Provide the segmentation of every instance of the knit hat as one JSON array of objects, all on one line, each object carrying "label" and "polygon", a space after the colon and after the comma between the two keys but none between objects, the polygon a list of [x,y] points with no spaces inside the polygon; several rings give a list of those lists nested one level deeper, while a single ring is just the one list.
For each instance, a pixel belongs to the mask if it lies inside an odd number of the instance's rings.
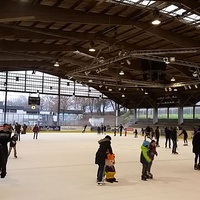
[{"label": "knit hat", "polygon": [[109,135],[108,135],[104,137],[108,139],[111,140],[111,138]]},{"label": "knit hat", "polygon": [[150,143],[149,141],[144,141],[143,144],[143,146],[148,147],[149,147]]}]

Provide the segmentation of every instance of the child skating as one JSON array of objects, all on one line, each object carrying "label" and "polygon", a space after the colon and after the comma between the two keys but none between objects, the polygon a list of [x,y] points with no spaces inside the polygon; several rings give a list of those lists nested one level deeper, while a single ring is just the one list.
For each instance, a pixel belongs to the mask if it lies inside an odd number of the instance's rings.
[{"label": "child skating", "polygon": [[156,144],[155,140],[153,140],[150,142],[149,149],[149,153],[151,160],[148,164],[147,173],[147,178],[153,179],[153,174],[151,172],[151,168],[153,163],[154,157],[155,154],[157,157],[158,154],[156,150]]},{"label": "child skating", "polygon": [[148,165],[151,161],[151,159],[149,155],[150,154],[149,145],[150,147],[150,142],[148,141],[144,141],[141,147],[141,150],[140,161],[142,164],[142,173],[141,180],[146,181],[148,177]]},{"label": "child skating", "polygon": [[9,156],[13,148],[14,152],[14,157],[17,158],[17,153],[16,146],[18,137],[16,134],[12,136],[11,139],[9,146],[8,156]]},{"label": "child skating", "polygon": [[118,182],[115,177],[116,172],[115,168],[114,164],[115,166],[115,154],[111,153],[109,153],[108,152],[107,157],[105,164],[105,179],[106,181],[111,183]]}]

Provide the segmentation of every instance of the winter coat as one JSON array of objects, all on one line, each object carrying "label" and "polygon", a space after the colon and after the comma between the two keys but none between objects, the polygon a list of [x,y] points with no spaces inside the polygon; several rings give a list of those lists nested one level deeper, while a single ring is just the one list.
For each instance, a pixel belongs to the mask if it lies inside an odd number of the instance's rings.
[{"label": "winter coat", "polygon": [[158,155],[156,150],[156,146],[154,146],[150,144],[149,151],[149,153],[151,160],[154,160],[154,155],[158,156],[156,155]]},{"label": "winter coat", "polygon": [[193,137],[192,143],[193,147],[193,153],[200,153],[200,131],[198,131]]},{"label": "winter coat", "polygon": [[151,159],[149,153],[150,155],[149,148],[147,147],[142,145],[141,148],[140,162],[145,165],[147,165],[150,161],[151,163]]},{"label": "winter coat", "polygon": [[39,131],[39,127],[38,126],[34,126],[33,131],[34,133],[38,133]]},{"label": "winter coat", "polygon": [[165,130],[165,138],[170,139],[171,137],[171,130],[166,127]]},{"label": "winter coat", "polygon": [[159,138],[160,136],[160,130],[157,128],[155,131],[156,138]]},{"label": "winter coat", "polygon": [[188,138],[188,134],[187,134],[186,130],[183,130],[179,135],[180,137],[183,133],[184,137],[184,139],[187,139]]},{"label": "winter coat", "polygon": [[0,143],[0,171],[1,169],[4,164],[5,160],[4,149],[2,145]]},{"label": "winter coat", "polygon": [[11,137],[11,133],[8,131],[1,130],[0,133],[0,143],[3,147],[5,156],[9,155],[8,154],[8,146],[7,145],[9,141],[10,143]]},{"label": "winter coat", "polygon": [[95,164],[105,165],[105,161],[107,157],[107,154],[108,152],[112,154],[113,152],[112,153],[111,143],[109,139],[108,138],[104,138],[98,141],[99,144],[99,148],[96,153],[95,160]]},{"label": "winter coat", "polygon": [[177,130],[174,128],[171,132],[171,139],[175,141],[177,141]]}]

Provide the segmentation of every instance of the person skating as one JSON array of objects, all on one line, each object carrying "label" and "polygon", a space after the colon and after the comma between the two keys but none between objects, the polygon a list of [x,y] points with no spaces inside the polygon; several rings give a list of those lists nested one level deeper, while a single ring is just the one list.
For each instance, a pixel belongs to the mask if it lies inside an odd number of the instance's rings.
[{"label": "person skating", "polygon": [[0,170],[1,174],[1,178],[5,178],[5,177],[7,173],[7,168],[6,170],[7,165],[8,153],[8,147],[7,145],[9,141],[10,143],[11,136],[11,132],[9,130],[10,126],[9,125],[5,123],[3,126],[3,130],[0,131],[0,140],[1,150],[1,154],[0,156],[2,157],[1,160],[1,166]]},{"label": "person skating", "polygon": [[158,147],[160,147],[159,142],[160,137],[160,133],[159,126],[157,126],[155,131],[156,145]]},{"label": "person skating", "polygon": [[167,148],[167,144],[168,144],[170,149],[171,147],[171,131],[167,126],[165,129],[165,140],[166,138],[165,143],[165,148]]},{"label": "person skating", "polygon": [[116,178],[115,177],[116,172],[115,168],[114,164],[115,166],[115,154],[108,153],[107,156],[105,164],[105,175],[106,181],[111,183],[118,182]]},{"label": "person skating", "polygon": [[188,140],[187,142],[188,137],[188,134],[186,130],[184,128],[181,133],[179,135],[180,137],[183,133],[184,138],[183,136],[184,145],[183,143],[184,146],[188,146]]},{"label": "person skating", "polygon": [[10,154],[13,148],[14,152],[14,157],[17,158],[17,151],[16,147],[17,141],[18,138],[16,134],[12,136],[11,139],[9,146],[8,156],[10,156]]},{"label": "person skating", "polygon": [[39,127],[36,123],[34,127],[33,126],[33,130],[34,136],[33,134],[33,139],[38,139]]},{"label": "person skating", "polygon": [[136,128],[134,132],[135,134],[134,138],[137,138],[138,136],[137,137],[138,133],[137,129]]},{"label": "person skating", "polygon": [[150,142],[149,149],[149,153],[151,160],[148,164],[147,174],[148,178],[153,179],[153,174],[151,173],[151,169],[153,162],[155,154],[157,157],[158,155],[158,154],[156,150],[156,148],[157,144],[156,144],[155,140],[153,140]]},{"label": "person skating", "polygon": [[119,132],[120,136],[122,136],[122,132],[124,128],[122,124],[120,124],[119,128]]},{"label": "person skating", "polygon": [[171,133],[172,145],[173,143],[172,150],[172,154],[178,154],[177,150],[176,152],[177,148],[177,131],[175,126],[174,129],[173,127]]},{"label": "person skating", "polygon": [[146,181],[148,177],[148,173],[147,175],[148,169],[148,165],[151,161],[151,159],[149,155],[150,151],[149,153],[150,150],[149,149],[150,142],[148,141],[144,141],[141,147],[140,161],[142,165],[142,171],[141,180],[142,180]]},{"label": "person skating", "polygon": [[106,137],[98,141],[99,145],[99,147],[96,153],[95,160],[95,164],[99,165],[98,166],[97,175],[97,181],[98,185],[102,185],[103,183],[103,175],[105,167],[105,161],[107,157],[107,153],[109,152],[109,153],[113,154],[112,148],[111,145],[111,138],[108,134]]},{"label": "person skating", "polygon": [[200,128],[198,128],[198,129],[194,136],[193,137],[192,142],[193,148],[192,150],[195,155],[194,162],[194,169],[196,170],[200,170]]}]

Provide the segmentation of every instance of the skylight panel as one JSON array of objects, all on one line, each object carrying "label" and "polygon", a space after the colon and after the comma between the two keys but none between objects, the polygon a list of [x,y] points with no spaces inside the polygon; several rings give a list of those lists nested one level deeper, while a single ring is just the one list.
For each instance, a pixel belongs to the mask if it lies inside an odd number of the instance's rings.
[{"label": "skylight panel", "polygon": [[162,10],[162,11],[167,12],[171,12],[177,9],[178,9],[178,7],[174,5],[169,5],[171,6],[166,7],[163,9]]},{"label": "skylight panel", "polygon": [[186,16],[188,17],[195,20],[200,20],[200,16],[195,14],[190,14],[192,15]]},{"label": "skylight panel", "polygon": [[183,19],[190,22],[194,22],[195,20],[189,17],[184,17]]},{"label": "skylight panel", "polygon": [[122,2],[132,4],[139,2],[141,0],[125,0]]},{"label": "skylight panel", "polygon": [[145,0],[139,3],[140,4],[146,6],[148,6],[156,2],[154,1],[149,0]]},{"label": "skylight panel", "polygon": [[178,15],[182,15],[185,11],[186,13],[186,10],[181,8],[182,9],[179,9],[175,11],[174,10],[174,14]]}]

